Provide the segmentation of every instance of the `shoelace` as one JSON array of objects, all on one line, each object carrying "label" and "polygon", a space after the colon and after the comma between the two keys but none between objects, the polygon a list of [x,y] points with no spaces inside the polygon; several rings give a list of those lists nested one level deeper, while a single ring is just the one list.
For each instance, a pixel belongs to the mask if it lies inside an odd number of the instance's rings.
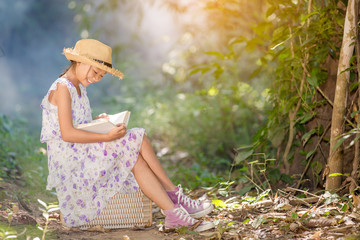
[{"label": "shoelace", "polygon": [[180,184],[178,186],[179,190],[174,194],[178,195],[178,203],[180,203],[182,198],[182,200],[184,203],[184,204],[193,208],[197,208],[200,204],[200,201],[196,200],[194,200],[190,198],[183,193],[183,189]]},{"label": "shoelace", "polygon": [[191,217],[185,209],[181,206],[179,206],[175,211],[176,216],[180,217],[179,218],[192,225],[196,223],[196,220]]}]

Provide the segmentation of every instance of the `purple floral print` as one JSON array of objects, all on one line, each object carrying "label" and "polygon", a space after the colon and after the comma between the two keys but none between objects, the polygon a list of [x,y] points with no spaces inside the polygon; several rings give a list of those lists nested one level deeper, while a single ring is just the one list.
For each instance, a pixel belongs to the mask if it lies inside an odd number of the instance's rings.
[{"label": "purple floral print", "polygon": [[72,117],[74,125],[92,121],[91,109],[87,95],[86,88],[79,84],[81,94],[80,96],[71,82],[64,78],[59,78],[53,83],[41,104],[43,118],[40,141],[47,143],[49,172],[47,184],[48,191],[55,187],[63,216],[68,227],[74,227],[83,225],[90,221],[100,214],[109,199],[117,193],[131,193],[137,191],[139,187],[131,171],[137,159],[138,154],[140,150],[145,130],[140,128],[128,129],[126,135],[122,138],[112,142],[86,143],[72,143],[63,141],[61,137],[61,133],[59,125],[57,107],[53,105],[48,101],[48,97],[51,91],[57,89],[58,84],[63,84],[68,88],[72,101]]}]

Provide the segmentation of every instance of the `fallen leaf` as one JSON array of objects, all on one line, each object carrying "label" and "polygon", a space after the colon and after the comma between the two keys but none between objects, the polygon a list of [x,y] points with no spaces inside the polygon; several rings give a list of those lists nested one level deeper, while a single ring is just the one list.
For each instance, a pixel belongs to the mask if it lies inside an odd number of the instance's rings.
[{"label": "fallen leaf", "polygon": [[315,232],[310,238],[311,239],[322,239],[320,238],[321,236],[321,231],[317,231],[319,232]]},{"label": "fallen leaf", "polygon": [[291,231],[296,232],[297,232],[297,231],[299,228],[300,227],[299,224],[295,223],[291,223],[289,227]]},{"label": "fallen leaf", "polygon": [[12,210],[14,214],[17,214],[19,211],[19,206],[15,204],[12,206]]},{"label": "fallen leaf", "polygon": [[318,227],[333,226],[337,224],[337,223],[336,219],[333,219],[321,218],[319,219],[311,219],[308,221],[303,224],[307,227]]},{"label": "fallen leaf", "polygon": [[352,195],[353,201],[353,205],[358,208],[360,207],[360,197],[355,195],[356,194]]},{"label": "fallen leaf", "polygon": [[111,231],[109,229],[105,229],[105,228],[99,225],[98,225],[91,227],[87,229],[87,231],[91,231],[95,232],[99,231],[100,232],[107,232]]}]

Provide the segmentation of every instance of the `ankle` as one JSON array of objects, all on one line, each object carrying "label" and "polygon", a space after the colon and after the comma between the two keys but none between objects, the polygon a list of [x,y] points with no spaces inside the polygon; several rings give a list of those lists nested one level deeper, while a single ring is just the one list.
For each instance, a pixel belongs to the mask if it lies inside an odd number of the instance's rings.
[{"label": "ankle", "polygon": [[179,189],[176,187],[172,188],[170,188],[166,189],[167,194],[168,193],[175,192]]},{"label": "ankle", "polygon": [[164,214],[167,215],[169,214],[167,213],[170,213],[174,211],[174,209],[179,208],[179,205],[177,204],[173,204],[173,207],[168,209],[163,209]]}]

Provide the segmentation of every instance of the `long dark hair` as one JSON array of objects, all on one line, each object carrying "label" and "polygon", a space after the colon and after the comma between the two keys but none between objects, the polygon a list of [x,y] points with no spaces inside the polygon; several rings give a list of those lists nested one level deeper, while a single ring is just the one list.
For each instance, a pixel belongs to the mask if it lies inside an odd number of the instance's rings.
[{"label": "long dark hair", "polygon": [[75,66],[76,62],[74,61],[70,61],[70,63],[68,67],[60,74],[59,78],[63,76],[71,67]]}]

